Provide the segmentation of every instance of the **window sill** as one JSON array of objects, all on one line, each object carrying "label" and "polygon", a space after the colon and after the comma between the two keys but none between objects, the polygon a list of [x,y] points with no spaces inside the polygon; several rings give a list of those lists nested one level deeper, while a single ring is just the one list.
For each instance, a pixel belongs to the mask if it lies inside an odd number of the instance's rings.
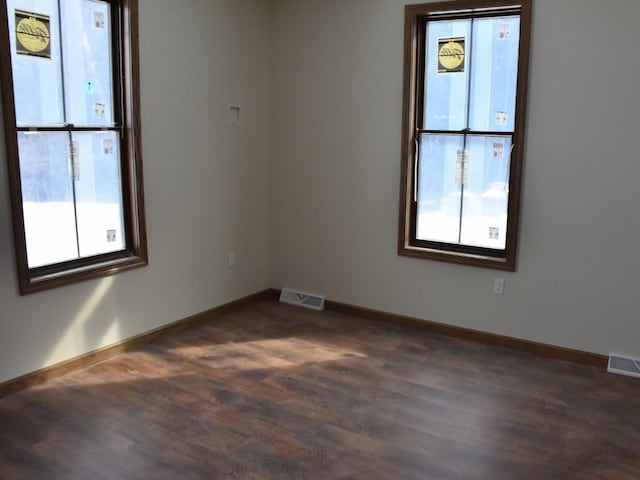
[{"label": "window sill", "polygon": [[69,268],[58,272],[37,274],[32,274],[21,282],[20,289],[20,293],[23,295],[87,280],[101,278],[148,265],[148,259],[133,255],[127,255],[127,256],[103,261],[89,265]]},{"label": "window sill", "polygon": [[515,271],[515,259],[509,259],[505,257],[493,257],[466,253],[410,246],[401,246],[398,250],[398,255],[416,258],[466,265],[506,271]]}]

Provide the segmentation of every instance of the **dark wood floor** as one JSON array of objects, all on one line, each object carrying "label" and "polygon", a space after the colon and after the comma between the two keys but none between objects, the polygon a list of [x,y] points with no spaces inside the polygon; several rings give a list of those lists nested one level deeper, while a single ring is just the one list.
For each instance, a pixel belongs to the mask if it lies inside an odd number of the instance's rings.
[{"label": "dark wood floor", "polygon": [[601,370],[425,333],[405,327],[374,323],[339,314],[311,312],[269,302],[256,303],[212,322],[79,372],[0,400],[0,478],[9,479],[424,479],[497,480],[640,479],[640,381],[607,374]]}]

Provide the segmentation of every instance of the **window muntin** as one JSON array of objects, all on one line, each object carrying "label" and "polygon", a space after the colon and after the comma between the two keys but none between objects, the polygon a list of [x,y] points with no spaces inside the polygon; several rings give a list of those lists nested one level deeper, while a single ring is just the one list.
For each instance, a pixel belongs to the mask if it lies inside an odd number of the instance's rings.
[{"label": "window muntin", "polygon": [[[524,118],[524,95],[526,91],[526,65],[530,3],[526,1],[517,3],[495,2],[495,9],[488,8],[490,2],[453,2],[408,6],[406,11],[405,58],[411,60],[405,66],[405,99],[403,145],[403,173],[399,254],[482,265],[511,270],[515,268],[515,246]],[[526,21],[526,32],[521,31],[523,15]]]},{"label": "window muntin", "polygon": [[[83,279],[108,274],[146,264],[146,253],[138,115],[139,101],[137,81],[137,46],[133,41],[137,34],[137,0],[72,0],[58,1],[8,0],[2,18],[6,37],[1,48],[10,50],[11,64],[3,65],[3,89],[5,100],[5,123],[20,289],[24,293]],[[24,34],[36,30],[35,40],[49,39],[47,51],[32,53],[23,44]]]}]

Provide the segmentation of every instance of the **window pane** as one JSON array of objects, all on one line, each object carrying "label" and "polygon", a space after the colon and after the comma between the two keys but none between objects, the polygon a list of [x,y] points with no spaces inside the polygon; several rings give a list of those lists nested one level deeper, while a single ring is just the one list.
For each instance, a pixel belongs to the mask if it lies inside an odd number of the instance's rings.
[{"label": "window pane", "polygon": [[111,23],[109,6],[107,3],[93,0],[66,0],[61,3],[64,35],[63,42],[67,122],[75,125],[110,126],[114,124],[111,49]]},{"label": "window pane", "polygon": [[28,262],[30,268],[77,258],[77,248],[73,199],[70,176],[68,133],[19,133],[18,137],[25,232],[27,246]]},{"label": "window pane", "polygon": [[120,159],[116,132],[75,132],[73,136],[74,148],[76,149],[79,167],[75,172],[75,182],[77,206],[79,247],[82,257],[123,250],[125,246],[123,210],[121,187]]},{"label": "window pane", "polygon": [[519,17],[476,19],[473,25],[473,58],[471,88],[471,101],[469,126],[472,130],[481,131],[498,131],[513,132],[515,122],[515,107],[518,67],[519,39]]},{"label": "window pane", "polygon": [[58,125],[64,123],[62,101],[62,85],[57,2],[53,0],[7,0],[7,10],[10,30],[9,34],[13,75],[16,121],[19,126],[32,125]]},{"label": "window pane", "polygon": [[504,250],[506,237],[510,158],[512,141],[510,136],[467,136],[467,156],[468,178],[464,186],[461,235],[461,243],[465,245]]},{"label": "window pane", "polygon": [[427,26],[427,34],[425,80],[425,103],[424,128],[430,130],[461,130],[467,127],[468,78],[469,72],[467,50],[470,38],[471,20],[430,21]]},{"label": "window pane", "polygon": [[443,242],[458,243],[461,205],[461,181],[464,175],[459,160],[459,155],[462,151],[464,142],[462,135],[443,135],[425,134],[421,136],[416,237],[420,240]]}]

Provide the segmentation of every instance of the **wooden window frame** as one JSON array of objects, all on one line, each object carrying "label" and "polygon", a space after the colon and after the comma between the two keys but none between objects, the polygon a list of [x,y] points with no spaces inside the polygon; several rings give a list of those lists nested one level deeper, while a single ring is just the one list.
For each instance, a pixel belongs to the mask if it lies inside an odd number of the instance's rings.
[{"label": "wooden window frame", "polygon": [[98,278],[148,265],[148,258],[144,204],[140,115],[138,24],[138,0],[103,0],[111,5],[113,24],[113,55],[114,101],[116,120],[120,141],[121,182],[122,192],[125,248],[121,251],[78,259],[30,269],[28,265],[18,146],[18,130],[15,107],[7,6],[5,1],[0,13],[0,77],[2,85],[4,124],[10,197],[18,275],[19,291],[22,295],[86,280]]},{"label": "wooden window frame", "polygon": [[[398,255],[511,271],[516,269],[525,128],[531,21],[531,0],[454,0],[434,3],[405,6],[402,147],[398,248]],[[430,18],[439,19],[470,18],[495,15],[494,9],[506,9],[517,6],[520,17],[520,36],[516,98],[516,112],[510,168],[506,242],[505,250],[494,250],[449,243],[429,242],[416,239],[417,205],[413,194],[416,178],[416,146],[418,117],[423,105],[425,57],[424,44],[425,25]]]}]

